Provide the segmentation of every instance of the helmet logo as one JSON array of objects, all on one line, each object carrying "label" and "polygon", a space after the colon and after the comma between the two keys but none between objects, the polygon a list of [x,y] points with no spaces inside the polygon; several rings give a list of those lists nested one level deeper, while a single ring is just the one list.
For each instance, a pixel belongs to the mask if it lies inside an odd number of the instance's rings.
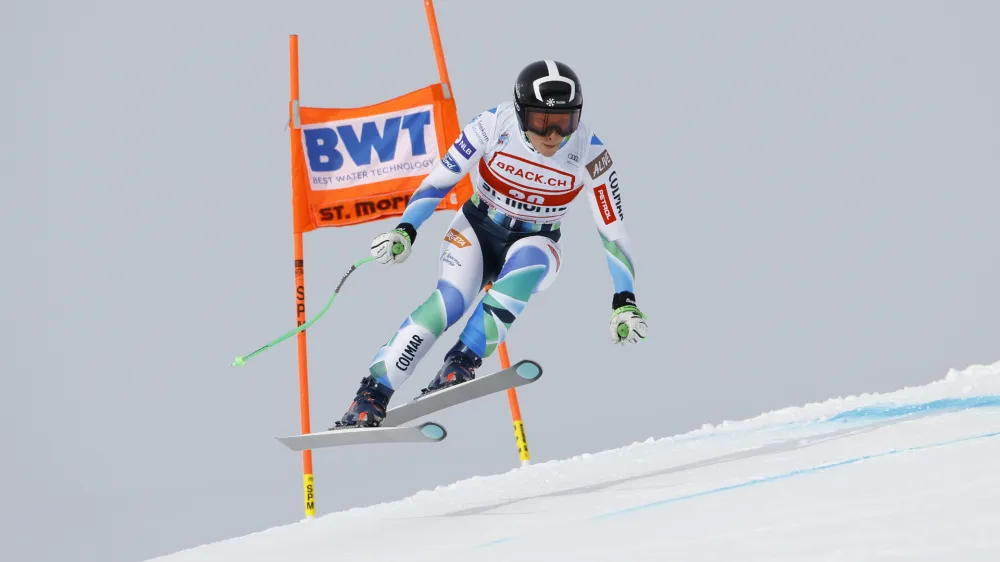
[{"label": "helmet logo", "polygon": [[555,105],[555,101],[553,98],[549,98],[546,102],[546,105],[551,107]]},{"label": "helmet logo", "polygon": [[533,88],[537,100],[543,101],[540,88],[542,84],[550,82],[563,82],[569,84],[570,90],[569,100],[574,100],[576,91],[576,84],[570,79],[560,75],[554,61],[550,60],[545,61],[548,72],[547,76],[537,79],[533,83]]}]

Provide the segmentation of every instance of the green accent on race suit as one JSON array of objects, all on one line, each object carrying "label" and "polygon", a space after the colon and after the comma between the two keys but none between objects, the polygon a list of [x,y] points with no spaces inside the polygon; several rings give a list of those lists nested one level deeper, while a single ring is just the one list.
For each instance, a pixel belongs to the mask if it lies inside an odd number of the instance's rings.
[{"label": "green accent on race suit", "polygon": [[446,329],[447,315],[445,303],[442,294],[438,289],[431,293],[426,301],[413,311],[411,315],[413,322],[428,330],[436,337],[441,336]]},{"label": "green accent on race suit", "polygon": [[608,253],[613,256],[627,267],[631,276],[634,277],[635,275],[634,269],[630,261],[619,247],[617,243],[609,240],[602,234],[600,234],[603,246]]},{"label": "green accent on race suit", "polygon": [[[517,315],[529,299],[534,289],[545,272],[546,265],[534,265],[512,272],[495,282],[483,297],[482,304],[487,308],[483,318],[485,341],[485,357],[491,356],[499,344],[501,328],[497,325],[498,321],[504,325],[504,333],[509,329]],[[509,312],[509,316],[507,320],[500,319],[488,310],[492,308]],[[510,310],[501,301],[515,301],[520,305],[517,310]],[[495,295],[502,296],[499,300]]]},{"label": "green accent on race suit", "polygon": [[[533,265],[510,273],[492,285],[490,292],[497,292],[524,303],[528,301],[534,289],[545,272],[546,265]],[[504,308],[500,303],[487,294],[487,303],[493,306]]]},{"label": "green accent on race suit", "polygon": [[492,355],[499,343],[499,330],[496,324],[497,320],[492,313],[488,312],[484,315],[485,348],[486,352],[484,357],[488,357]]},{"label": "green accent on race suit", "polygon": [[372,376],[377,379],[382,380],[386,378],[387,372],[386,366],[384,361],[379,361],[370,366],[369,371]]}]

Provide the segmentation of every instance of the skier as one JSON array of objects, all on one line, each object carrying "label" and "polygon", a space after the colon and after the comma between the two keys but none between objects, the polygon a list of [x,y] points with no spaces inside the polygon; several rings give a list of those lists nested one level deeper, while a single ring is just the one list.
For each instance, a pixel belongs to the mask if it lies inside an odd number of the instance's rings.
[{"label": "skier", "polygon": [[478,178],[473,195],[455,215],[441,244],[437,288],[405,320],[375,356],[353,402],[336,426],[377,426],[383,420],[390,397],[405,382],[437,339],[466,313],[481,290],[492,281],[492,286],[479,301],[457,342],[445,355],[443,365],[424,393],[474,379],[475,371],[505,338],[532,295],[551,286],[562,264],[560,222],[572,201],[582,194],[589,202],[606,255],[614,289],[610,330],[612,343],[631,344],[647,337],[646,316],[636,307],[634,263],[623,221],[620,185],[612,158],[591,128],[582,121],[583,91],[576,73],[564,63],[546,60],[530,63],[516,77],[513,99],[479,114],[464,129],[442,159],[441,166],[431,171],[412,195],[396,228],[375,237],[370,252],[379,264],[400,264],[408,258],[420,227],[462,177],[476,168]]}]

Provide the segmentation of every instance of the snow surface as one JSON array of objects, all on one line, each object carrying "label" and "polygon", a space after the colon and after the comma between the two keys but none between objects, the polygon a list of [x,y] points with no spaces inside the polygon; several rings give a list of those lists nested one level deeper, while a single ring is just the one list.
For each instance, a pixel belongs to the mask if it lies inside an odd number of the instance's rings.
[{"label": "snow surface", "polygon": [[752,419],[709,426],[681,435],[637,443],[617,449],[514,469],[504,474],[469,479],[394,502],[340,512],[157,558],[158,562],[391,560],[436,562],[565,560],[750,561],[1000,561],[1000,362],[956,371],[931,384],[890,393],[854,396],[770,412]]}]

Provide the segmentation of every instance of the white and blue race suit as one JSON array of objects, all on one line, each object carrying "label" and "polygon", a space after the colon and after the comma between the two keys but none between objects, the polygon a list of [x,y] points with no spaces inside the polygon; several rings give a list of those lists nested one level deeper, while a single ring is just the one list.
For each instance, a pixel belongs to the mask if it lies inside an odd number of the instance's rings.
[{"label": "white and blue race suit", "polygon": [[[460,342],[481,358],[491,356],[533,294],[551,287],[563,263],[560,223],[579,196],[587,200],[605,250],[614,290],[613,307],[634,303],[635,266],[623,218],[621,187],[612,157],[598,137],[584,121],[550,158],[537,152],[522,132],[510,101],[477,115],[464,129],[436,167],[413,193],[399,222],[414,235],[443,199],[467,173],[471,173],[475,192],[455,215],[440,245],[439,274],[435,291],[405,319],[396,332],[378,351],[368,369],[378,382],[395,390],[407,379],[435,341],[474,305],[474,310],[460,336]],[[475,303],[476,296],[490,282],[491,288]]]}]

